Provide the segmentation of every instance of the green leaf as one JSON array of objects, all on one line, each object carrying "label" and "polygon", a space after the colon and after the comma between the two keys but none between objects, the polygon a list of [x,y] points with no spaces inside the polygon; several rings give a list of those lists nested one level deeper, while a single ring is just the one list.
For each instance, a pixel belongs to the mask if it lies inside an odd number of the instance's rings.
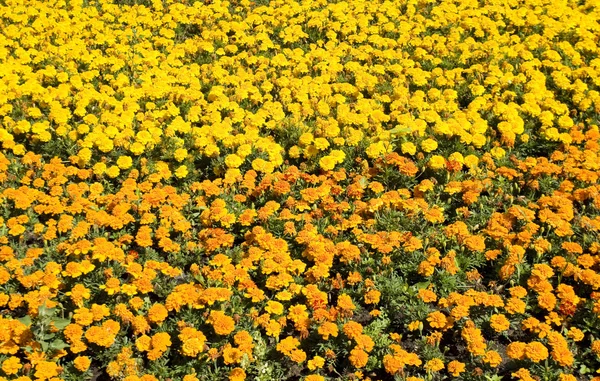
[{"label": "green leaf", "polygon": [[56,308],[50,308],[46,307],[45,303],[41,306],[38,309],[40,317],[45,317],[54,315]]},{"label": "green leaf", "polygon": [[50,345],[50,349],[56,350],[60,350],[69,347],[69,344],[66,343],[60,339],[55,339]]},{"label": "green leaf", "polygon": [[32,322],[31,317],[28,315],[25,316],[20,318],[16,319],[23,324],[27,326],[30,326]]},{"label": "green leaf", "polygon": [[396,134],[403,135],[407,134],[411,132],[411,129],[408,127],[398,126],[394,128],[390,130],[389,129],[389,133],[393,135]]},{"label": "green leaf", "polygon": [[70,324],[70,319],[64,318],[54,318],[51,320],[53,324],[57,329],[62,330],[68,325]]},{"label": "green leaf", "polygon": [[422,282],[414,284],[413,287],[418,290],[427,288],[431,283],[432,282],[424,281],[426,282]]}]

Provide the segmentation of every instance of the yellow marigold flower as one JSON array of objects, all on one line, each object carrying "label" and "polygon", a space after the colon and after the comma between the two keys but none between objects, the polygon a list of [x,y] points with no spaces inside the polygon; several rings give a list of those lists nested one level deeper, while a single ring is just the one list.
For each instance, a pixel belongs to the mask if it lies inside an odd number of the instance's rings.
[{"label": "yellow marigold flower", "polygon": [[473,155],[467,155],[464,159],[464,163],[468,168],[472,169],[477,167],[479,163],[479,159],[477,156]]},{"label": "yellow marigold flower", "polygon": [[576,342],[583,340],[584,336],[584,333],[579,329],[575,327],[571,327],[569,330],[568,335],[568,337],[572,339]]},{"label": "yellow marigold flower", "polygon": [[511,376],[514,377],[518,378],[520,380],[527,381],[531,381],[535,380],[531,377],[530,371],[524,368],[521,368],[516,372],[511,373]]},{"label": "yellow marigold flower", "polygon": [[494,158],[499,159],[503,158],[506,154],[506,151],[500,147],[495,147],[491,149],[490,152]]},{"label": "yellow marigold flower", "polygon": [[104,174],[106,172],[107,168],[106,164],[101,162],[100,163],[96,163],[93,168],[93,172],[96,176],[100,176]]},{"label": "yellow marigold flower", "polygon": [[137,156],[141,155],[145,150],[145,149],[144,145],[138,142],[133,142],[129,147],[129,151],[133,154]]},{"label": "yellow marigold flower", "polygon": [[368,148],[366,149],[366,153],[369,158],[374,159],[380,156],[385,153],[389,152],[391,148],[389,144],[382,141],[378,141],[380,142],[370,144]]},{"label": "yellow marigold flower", "polygon": [[381,293],[377,290],[370,290],[366,292],[364,296],[364,300],[365,304],[375,304],[379,303]]},{"label": "yellow marigold flower", "polygon": [[176,169],[174,173],[177,178],[183,178],[187,177],[188,173],[188,169],[186,165],[181,165]]},{"label": "yellow marigold flower", "polygon": [[318,333],[322,336],[323,340],[328,340],[330,335],[331,336],[336,337],[338,336],[338,329],[337,325],[331,322],[324,322],[324,323],[320,325],[318,329]]},{"label": "yellow marigold flower", "polygon": [[38,379],[42,380],[46,380],[58,376],[58,375],[62,368],[57,365],[56,363],[47,361],[41,361],[36,364],[34,376]]},{"label": "yellow marigold flower", "polygon": [[552,292],[545,292],[540,294],[539,293],[537,300],[540,307],[549,311],[551,311],[556,307],[557,299]]},{"label": "yellow marigold flower", "polygon": [[278,302],[274,301],[268,301],[266,306],[265,309],[268,313],[276,315],[280,315],[284,313],[284,308],[282,304]]},{"label": "yellow marigold flower", "polygon": [[22,367],[22,365],[19,358],[14,356],[12,356],[2,362],[2,366],[1,368],[4,373],[8,375],[12,375],[17,373]]},{"label": "yellow marigold flower", "polygon": [[401,148],[402,153],[411,155],[415,155],[417,147],[412,143],[410,142],[404,142],[406,143],[402,143]]},{"label": "yellow marigold flower", "polygon": [[428,165],[431,169],[438,170],[445,168],[446,164],[446,160],[442,156],[438,155],[433,155],[429,160]]},{"label": "yellow marigold flower", "polygon": [[105,171],[105,172],[108,177],[112,178],[116,178],[119,176],[120,172],[120,170],[118,166],[114,165],[110,167]]},{"label": "yellow marigold flower", "polygon": [[442,360],[438,358],[435,358],[430,360],[425,363],[424,368],[429,372],[437,372],[443,369],[444,369],[444,364]]},{"label": "yellow marigold flower", "polygon": [[289,355],[289,358],[293,361],[297,363],[301,363],[305,361],[307,356],[305,352],[303,350],[295,349],[294,350],[293,349]]},{"label": "yellow marigold flower", "polygon": [[408,330],[410,331],[414,331],[418,329],[422,326],[422,323],[419,321],[412,321],[408,326]]},{"label": "yellow marigold flower", "polygon": [[567,374],[561,373],[559,376],[559,381],[578,381],[576,377],[575,376],[571,374]]},{"label": "yellow marigold flower", "polygon": [[226,164],[228,168],[238,168],[243,162],[243,161],[241,157],[235,154],[229,154],[225,159],[225,164]]},{"label": "yellow marigold flower", "polygon": [[227,345],[223,350],[223,357],[224,363],[228,365],[232,364],[236,364],[240,362],[242,360],[243,356],[244,353],[240,350],[238,348],[234,348],[229,345]]},{"label": "yellow marigold flower", "polygon": [[322,169],[326,171],[328,171],[333,170],[337,162],[337,160],[331,156],[324,156],[319,160],[319,164]]},{"label": "yellow marigold flower", "polygon": [[315,356],[315,357],[307,362],[307,367],[309,370],[313,370],[322,368],[323,367],[325,363],[325,359],[324,358],[319,356]]},{"label": "yellow marigold flower", "polygon": [[477,133],[473,135],[472,140],[472,145],[476,147],[477,148],[481,148],[486,144],[487,140],[486,136],[482,134],[478,133]]},{"label": "yellow marigold flower", "polygon": [[343,330],[344,334],[351,339],[355,338],[356,337],[361,334],[363,330],[363,326],[359,323],[352,321],[350,321],[345,324],[344,323]]},{"label": "yellow marigold flower", "polygon": [[117,164],[118,168],[125,170],[130,168],[132,165],[132,161],[131,157],[127,156],[120,156],[117,160]]},{"label": "yellow marigold flower", "polygon": [[322,151],[328,148],[330,145],[328,140],[324,138],[316,138],[314,141],[314,145],[317,150]]},{"label": "yellow marigold flower", "polygon": [[428,153],[433,151],[437,149],[438,147],[438,143],[434,140],[430,138],[428,138],[421,142],[421,148],[424,152]]},{"label": "yellow marigold flower", "polygon": [[425,302],[427,303],[431,302],[435,302],[437,299],[437,295],[432,291],[428,289],[420,289],[418,293],[419,298]]},{"label": "yellow marigold flower", "polygon": [[175,150],[173,158],[178,162],[182,162],[187,157],[188,153],[188,151],[184,148],[179,148]]}]

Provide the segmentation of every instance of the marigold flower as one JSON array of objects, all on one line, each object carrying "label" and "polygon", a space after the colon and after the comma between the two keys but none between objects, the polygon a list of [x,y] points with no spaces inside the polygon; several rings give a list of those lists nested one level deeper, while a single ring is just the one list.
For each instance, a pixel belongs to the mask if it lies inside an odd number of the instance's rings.
[{"label": "marigold flower", "polygon": [[494,314],[490,319],[490,326],[497,332],[501,332],[507,330],[510,326],[510,322],[504,315],[500,314]]},{"label": "marigold flower", "polygon": [[153,323],[161,325],[160,324],[166,319],[168,315],[168,311],[165,307],[165,306],[159,303],[155,303],[148,311],[148,320]]},{"label": "marigold flower", "polygon": [[429,372],[437,372],[443,369],[444,369],[444,364],[442,360],[437,358],[435,358],[430,360],[425,363],[424,368]]},{"label": "marigold flower", "polygon": [[548,350],[542,343],[535,341],[537,342],[532,342],[527,344],[525,351],[525,355],[531,360],[536,363],[545,360],[549,356]]},{"label": "marigold flower", "polygon": [[232,317],[227,316],[224,312],[220,311],[216,311],[212,310],[207,321],[207,322],[212,325],[216,333],[220,335],[227,335],[231,333],[235,328],[235,322]]},{"label": "marigold flower", "polygon": [[350,353],[349,360],[353,366],[357,368],[361,368],[365,367],[367,363],[369,358],[368,353],[360,349],[356,348],[354,348]]},{"label": "marigold flower", "polygon": [[437,328],[441,329],[446,327],[447,321],[447,320],[446,316],[442,313],[438,311],[434,311],[428,315],[427,320],[432,328]]},{"label": "marigold flower", "polygon": [[74,364],[77,370],[81,371],[79,372],[84,372],[89,369],[90,363],[91,365],[91,360],[86,356],[79,356],[74,360]]},{"label": "marigold flower", "polygon": [[21,363],[19,358],[14,356],[12,356],[2,362],[2,366],[1,368],[4,373],[8,375],[12,375],[15,374],[23,367]]},{"label": "marigold flower", "polygon": [[464,372],[466,368],[464,363],[454,360],[447,364],[447,369],[450,374],[454,377],[459,377],[461,373],[463,373]]},{"label": "marigold flower", "polygon": [[246,379],[246,375],[245,371],[241,368],[237,367],[239,368],[236,368],[232,369],[229,375],[229,380],[232,381],[243,381]]}]

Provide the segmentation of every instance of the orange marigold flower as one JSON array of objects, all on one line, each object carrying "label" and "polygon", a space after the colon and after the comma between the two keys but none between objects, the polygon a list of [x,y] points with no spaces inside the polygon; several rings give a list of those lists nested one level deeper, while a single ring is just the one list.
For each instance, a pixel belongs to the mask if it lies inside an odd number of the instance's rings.
[{"label": "orange marigold flower", "polygon": [[362,334],[363,328],[361,324],[354,321],[348,321],[343,327],[343,331],[346,336],[352,339],[356,337],[361,334]]},{"label": "orange marigold flower", "polygon": [[196,357],[204,350],[204,346],[206,341],[205,335],[201,332],[192,327],[184,327],[178,336],[182,343],[181,351],[185,356]]},{"label": "orange marigold flower", "polygon": [[437,299],[437,295],[432,291],[428,289],[420,289],[418,293],[419,298],[422,300],[427,303],[430,302],[435,302]]},{"label": "orange marigold flower", "polygon": [[225,363],[227,365],[239,363],[242,359],[244,354],[240,349],[236,348],[231,347],[228,343],[223,350],[223,359]]},{"label": "orange marigold flower", "polygon": [[497,332],[501,332],[507,330],[510,326],[510,321],[502,314],[494,314],[490,319],[490,326]]},{"label": "orange marigold flower", "polygon": [[446,327],[448,321],[447,320],[446,316],[442,313],[438,311],[434,311],[428,315],[427,320],[432,328],[437,328],[441,329],[445,327]]},{"label": "orange marigold flower", "polygon": [[340,309],[347,311],[352,311],[356,309],[356,307],[353,303],[351,297],[345,294],[341,294],[338,298],[337,304]]},{"label": "orange marigold flower", "polygon": [[540,294],[539,293],[537,300],[540,307],[546,310],[551,311],[556,307],[557,299],[552,292],[545,292]]},{"label": "orange marigold flower", "polygon": [[527,344],[522,342],[511,342],[506,348],[506,355],[512,359],[520,360],[524,359],[527,346]]},{"label": "orange marigold flower", "polygon": [[495,351],[491,350],[487,351],[483,357],[483,361],[488,364],[492,367],[494,368],[498,366],[502,361],[502,359],[499,353]]},{"label": "orange marigold flower", "polygon": [[235,323],[234,319],[228,316],[222,311],[216,311],[212,310],[209,317],[206,321],[211,324],[216,333],[220,335],[227,335],[231,333],[235,328]]},{"label": "orange marigold flower", "polygon": [[168,311],[165,307],[165,306],[159,303],[156,303],[149,309],[148,314],[148,320],[153,323],[155,323],[160,325],[166,319],[168,315]]},{"label": "orange marigold flower", "polygon": [[359,368],[363,368],[367,364],[369,357],[368,353],[358,348],[354,348],[350,353],[349,360],[354,367]]},{"label": "orange marigold flower", "polygon": [[525,351],[526,356],[531,360],[536,363],[544,360],[548,358],[549,353],[547,348],[542,343],[535,341],[537,342],[532,342],[527,344]]},{"label": "orange marigold flower", "polygon": [[73,362],[75,366],[75,368],[81,372],[85,372],[89,367],[91,363],[91,361],[89,357],[85,356],[78,356]]},{"label": "orange marigold flower", "polygon": [[450,374],[455,377],[459,377],[461,373],[465,372],[465,364],[461,362],[454,360],[447,364],[447,369]]},{"label": "orange marigold flower", "polygon": [[238,367],[233,369],[232,370],[229,375],[229,381],[243,381],[246,379],[246,375],[245,371],[241,368]]},{"label": "orange marigold flower", "polygon": [[336,337],[338,336],[338,326],[335,324],[331,322],[324,322],[324,323],[320,325],[318,329],[318,333],[322,336],[323,340],[328,340],[330,335],[331,336]]}]

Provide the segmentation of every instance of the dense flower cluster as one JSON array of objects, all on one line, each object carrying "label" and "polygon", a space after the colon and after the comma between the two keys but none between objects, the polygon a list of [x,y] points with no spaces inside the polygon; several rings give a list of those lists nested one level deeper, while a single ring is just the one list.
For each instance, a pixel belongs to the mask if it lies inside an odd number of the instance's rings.
[{"label": "dense flower cluster", "polygon": [[0,10],[0,380],[231,380],[502,380],[600,381],[600,47],[600,3],[590,0],[371,0],[255,0],[2,0]]}]

